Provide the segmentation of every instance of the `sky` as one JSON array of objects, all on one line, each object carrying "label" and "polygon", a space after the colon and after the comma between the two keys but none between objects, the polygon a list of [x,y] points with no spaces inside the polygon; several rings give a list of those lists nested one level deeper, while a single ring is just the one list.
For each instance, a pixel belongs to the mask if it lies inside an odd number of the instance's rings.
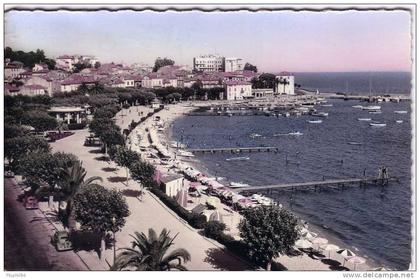
[{"label": "sky", "polygon": [[192,66],[193,56],[216,53],[226,57],[237,57],[258,67],[259,71],[270,72],[290,71],[297,72],[383,71],[411,71],[411,20],[410,13],[406,11],[366,11],[296,12],[290,11],[246,12],[159,12],[146,11],[138,12],[128,11],[110,12],[106,11],[84,12],[44,12],[13,11],[5,13],[5,45],[17,50],[29,51],[43,48],[48,57],[56,57],[63,54],[81,54],[94,55],[102,62],[144,63],[152,64],[157,57],[167,57],[175,60],[176,64]]}]

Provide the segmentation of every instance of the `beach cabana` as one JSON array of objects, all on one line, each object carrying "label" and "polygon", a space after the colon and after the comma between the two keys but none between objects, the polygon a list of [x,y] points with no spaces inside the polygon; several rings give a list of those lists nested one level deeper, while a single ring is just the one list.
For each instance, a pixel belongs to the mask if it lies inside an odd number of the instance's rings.
[{"label": "beach cabana", "polygon": [[316,238],[317,236],[317,234],[313,232],[309,231],[305,232],[301,234],[302,236],[303,237],[308,240],[310,241]]},{"label": "beach cabana", "polygon": [[340,249],[338,246],[331,244],[322,244],[324,245],[320,245],[320,248],[324,251],[328,251],[328,258],[330,258],[330,255],[331,251],[336,251]]},{"label": "beach cabana", "polygon": [[188,193],[185,189],[181,189],[177,194],[176,196],[176,200],[180,206],[181,205],[182,207],[186,207],[188,203]]},{"label": "beach cabana", "polygon": [[223,222],[223,220],[222,216],[218,210],[216,210],[210,215],[209,220],[210,221],[214,221]]},{"label": "beach cabana", "polygon": [[346,260],[350,263],[354,264],[353,269],[354,270],[356,270],[356,268],[358,264],[362,264],[366,262],[366,259],[361,257],[356,256],[352,256],[354,257],[351,257],[347,259]]},{"label": "beach cabana", "polygon": [[207,207],[205,207],[207,206],[203,204],[199,204],[195,206],[191,211],[194,213],[199,214],[203,214]]},{"label": "beach cabana", "polygon": [[296,241],[294,246],[299,249],[307,249],[312,248],[312,243],[305,239],[303,239],[301,238]]},{"label": "beach cabana", "polygon": [[343,257],[344,261],[343,259],[343,266],[344,264],[346,259],[350,258],[354,256],[356,256],[356,254],[350,250],[346,249],[340,249],[335,252],[342,257]]},{"label": "beach cabana", "polygon": [[317,248],[315,249],[319,249],[319,246],[322,245],[327,244],[328,242],[328,240],[324,238],[318,237],[316,238],[315,238],[311,241]]}]

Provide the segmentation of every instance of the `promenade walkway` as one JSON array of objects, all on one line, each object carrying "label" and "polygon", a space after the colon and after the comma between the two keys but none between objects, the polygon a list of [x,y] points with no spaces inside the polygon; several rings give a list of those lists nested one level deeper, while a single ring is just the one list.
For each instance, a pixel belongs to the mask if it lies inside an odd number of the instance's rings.
[{"label": "promenade walkway", "polygon": [[[197,231],[189,226],[152,195],[147,190],[141,201],[137,198],[127,194],[126,198],[131,214],[126,220],[126,224],[121,231],[116,234],[117,243],[116,245],[117,249],[123,247],[130,247],[132,238],[129,236],[136,231],[145,232],[150,228],[154,228],[159,233],[161,229],[166,228],[171,231],[172,236],[179,233],[175,241],[174,249],[179,248],[184,248],[190,252],[192,260],[186,264],[187,268],[191,270],[250,270],[248,265],[229,252],[225,251],[222,246],[201,236]],[[87,130],[76,131],[74,135],[51,144],[54,152],[60,151],[72,153],[78,157],[83,163],[83,165],[87,172],[87,177],[94,176],[99,176],[103,178],[103,185],[108,188],[114,188],[123,192],[127,190],[136,190],[140,189],[140,185],[134,181],[130,180],[128,188],[126,185],[125,176],[125,170],[117,166],[112,162],[105,161],[104,154],[100,153],[97,147],[89,147],[83,146],[84,139],[89,134]],[[111,248],[105,251],[103,260],[112,263],[113,261],[113,252]],[[130,116],[125,116],[124,123],[130,119]],[[119,119],[120,113],[117,117],[117,123],[121,123]],[[134,118],[133,108],[131,108],[132,112],[130,115]]]}]

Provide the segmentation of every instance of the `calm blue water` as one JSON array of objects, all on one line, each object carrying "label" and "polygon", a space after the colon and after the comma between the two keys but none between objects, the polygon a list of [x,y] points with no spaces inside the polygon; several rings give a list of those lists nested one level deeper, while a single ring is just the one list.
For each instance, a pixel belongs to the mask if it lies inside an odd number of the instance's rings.
[{"label": "calm blue water", "polygon": [[369,94],[370,91],[372,95],[377,94],[409,94],[411,91],[411,74],[408,72],[357,72],[347,73],[343,72],[341,73],[295,73],[295,81],[304,88],[311,90],[318,90],[321,92],[338,92],[354,94]]},{"label": "calm blue water", "polygon": [[[320,192],[275,192],[270,194],[287,207],[329,236],[340,239],[340,246],[358,250],[357,254],[368,257],[377,264],[384,265],[398,269],[408,269],[411,257],[411,141],[410,102],[381,104],[383,114],[373,114],[351,107],[358,104],[367,105],[356,101],[332,100],[333,107],[315,107],[320,111],[330,112],[320,125],[307,123],[311,116],[281,118],[258,116],[245,117],[199,116],[189,116],[177,120],[172,127],[172,135],[175,140],[183,141],[191,148],[199,148],[245,146],[275,146],[280,148],[280,153],[244,153],[244,155],[220,154],[197,155],[196,157],[210,174],[225,177],[228,181],[243,182],[253,185],[264,185],[285,182],[317,181],[330,178],[361,177],[365,168],[367,176],[376,176],[378,167],[383,166],[389,167],[391,175],[402,176],[401,182],[393,182],[383,188],[374,186],[362,188],[357,187],[341,190],[324,190]],[[371,128],[368,122],[356,121],[362,117],[367,117],[388,125],[383,128]],[[282,136],[276,137],[272,135],[299,131],[304,134],[299,137]],[[250,161],[225,161],[234,156],[250,156]],[[394,110],[407,110],[409,114],[395,114]],[[257,133],[263,136],[258,138],[250,138],[251,133]],[[359,142],[363,145],[348,145],[349,141]],[[394,122],[398,119],[404,120],[401,125]],[[286,164],[286,154],[291,162]]]}]

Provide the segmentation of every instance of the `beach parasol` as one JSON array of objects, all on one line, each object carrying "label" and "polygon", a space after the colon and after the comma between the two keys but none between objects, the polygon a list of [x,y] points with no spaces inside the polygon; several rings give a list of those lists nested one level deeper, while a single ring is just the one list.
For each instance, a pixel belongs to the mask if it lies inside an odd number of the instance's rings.
[{"label": "beach parasol", "polygon": [[344,258],[343,265],[344,265],[345,260],[351,257],[356,256],[356,254],[350,250],[346,249],[340,249],[335,252]]},{"label": "beach parasol", "polygon": [[366,262],[366,259],[362,258],[363,257],[354,256],[352,257],[348,257],[350,258],[346,259],[347,261],[354,264],[354,268],[352,269],[356,270],[356,265],[358,264],[362,264]]},{"label": "beach parasol", "polygon": [[209,197],[206,201],[207,205],[211,206],[215,208],[216,208],[219,203],[220,205],[220,199],[216,197]]},{"label": "beach parasol", "polygon": [[327,244],[328,242],[328,240],[324,238],[318,237],[315,238],[310,241],[317,246],[317,250],[319,247],[319,245]]},{"label": "beach parasol", "polygon": [[330,252],[332,251],[336,251],[340,249],[338,246],[331,244],[322,244],[324,245],[320,245],[320,248],[325,251],[328,251],[328,258],[330,258]]},{"label": "beach parasol", "polygon": [[297,248],[303,249],[307,249],[312,247],[312,243],[305,239],[301,239],[303,238],[300,239],[296,241],[294,246]]},{"label": "beach parasol", "polygon": [[186,190],[185,189],[181,189],[177,194],[176,196],[176,200],[180,206],[185,207],[187,206],[188,198],[188,194]]},{"label": "beach parasol", "polygon": [[210,216],[209,221],[214,221],[223,222],[223,220],[222,216],[218,210],[215,210]]},{"label": "beach parasol", "polygon": [[310,241],[316,238],[317,236],[317,234],[313,232],[309,231],[306,232],[301,234],[304,238]]}]

